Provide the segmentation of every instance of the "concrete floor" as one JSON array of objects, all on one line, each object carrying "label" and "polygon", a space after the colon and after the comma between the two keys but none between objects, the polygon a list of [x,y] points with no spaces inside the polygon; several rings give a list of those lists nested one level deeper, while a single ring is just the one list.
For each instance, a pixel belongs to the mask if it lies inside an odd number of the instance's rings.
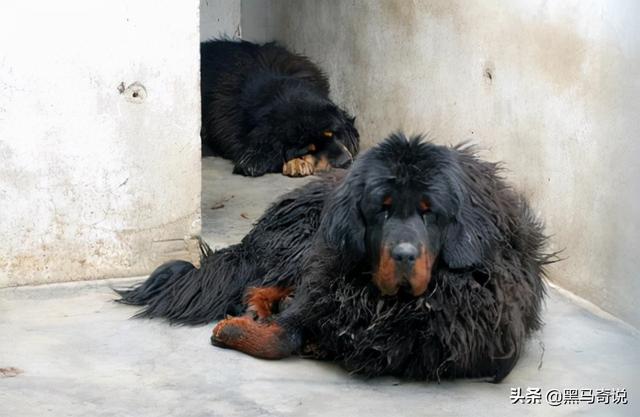
[{"label": "concrete floor", "polygon": [[232,163],[224,159],[213,157],[208,157],[202,159],[202,237],[214,248],[221,248],[240,241],[249,231],[254,223],[262,214],[269,204],[279,196],[294,189],[313,179],[313,177],[291,178],[278,174],[271,174],[255,178],[249,178],[237,175],[231,175],[233,167]]},{"label": "concrete floor", "polygon": [[[545,314],[546,328],[533,338],[515,370],[500,384],[463,380],[438,383],[410,383],[391,378],[366,380],[350,375],[332,364],[294,358],[281,361],[258,360],[236,352],[213,347],[208,343],[212,325],[200,327],[172,327],[161,321],[129,320],[136,308],[114,304],[110,285],[124,285],[135,280],[125,279],[0,289],[0,416],[368,416],[565,415],[640,416],[638,372],[640,368],[640,336],[637,331],[560,290],[551,288]],[[203,189],[216,191],[203,194],[204,237],[215,246],[237,242],[276,195],[305,181],[275,175],[249,180],[230,175],[230,163],[208,157],[204,162]],[[543,394],[552,389],[627,389],[629,405],[562,405],[551,408],[544,399],[540,405],[510,404],[510,389],[520,387],[525,393],[528,388],[541,388]]]}]

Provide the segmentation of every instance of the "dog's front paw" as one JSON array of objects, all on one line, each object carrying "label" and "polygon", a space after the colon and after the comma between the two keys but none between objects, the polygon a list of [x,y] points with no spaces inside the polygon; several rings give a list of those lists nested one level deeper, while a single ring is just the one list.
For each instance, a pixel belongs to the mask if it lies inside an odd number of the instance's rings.
[{"label": "dog's front paw", "polygon": [[310,155],[306,155],[299,158],[295,158],[291,160],[286,162],[283,166],[282,173],[287,176],[294,177],[302,177],[314,174],[315,158]]},{"label": "dog's front paw", "polygon": [[257,322],[247,316],[234,317],[220,321],[215,327],[211,339],[211,343],[215,346],[233,349],[243,352],[252,356],[267,359],[279,359],[290,355],[295,347],[291,342],[281,327],[274,323],[265,324]]},{"label": "dog's front paw", "polygon": [[269,287],[253,287],[248,289],[244,299],[247,306],[246,315],[257,321],[267,322],[273,318],[273,315],[279,313],[282,302],[285,298],[290,298],[293,289],[289,287],[284,287],[273,286]]},{"label": "dog's front paw", "polygon": [[244,316],[239,317],[230,317],[217,323],[213,330],[211,338],[211,343],[215,346],[227,348],[233,348],[246,337],[249,332],[245,329],[248,327],[248,317]]}]

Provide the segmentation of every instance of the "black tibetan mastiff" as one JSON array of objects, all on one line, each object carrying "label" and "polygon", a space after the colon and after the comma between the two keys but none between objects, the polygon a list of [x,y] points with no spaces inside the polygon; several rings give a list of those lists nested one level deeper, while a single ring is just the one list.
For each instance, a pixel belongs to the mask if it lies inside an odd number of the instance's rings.
[{"label": "black tibetan mastiff", "polygon": [[290,193],[271,206],[241,243],[213,253],[204,245],[200,269],[180,260],[160,266],[143,284],[119,292],[123,303],[146,306],[138,316],[165,318],[173,323],[200,324],[227,317],[218,323],[212,334],[213,345],[236,349],[257,357],[274,359],[299,354],[337,361],[350,371],[370,376],[389,374],[414,379],[435,379],[457,377],[488,377],[499,382],[514,367],[528,335],[541,326],[540,313],[544,293],[543,268],[551,257],[543,252],[545,240],[540,222],[534,217],[526,202],[501,179],[497,165],[479,160],[471,147],[444,147],[396,133],[358,158],[349,172],[329,175]]},{"label": "black tibetan mastiff", "polygon": [[359,139],[353,118],[329,99],[329,83],[322,71],[304,56],[294,54],[274,43],[260,45],[244,41],[212,40],[201,44],[202,140],[217,154],[234,162],[234,173],[250,176],[258,176],[272,172],[280,172],[290,176],[304,176],[333,167],[343,168],[349,165],[358,151]]}]

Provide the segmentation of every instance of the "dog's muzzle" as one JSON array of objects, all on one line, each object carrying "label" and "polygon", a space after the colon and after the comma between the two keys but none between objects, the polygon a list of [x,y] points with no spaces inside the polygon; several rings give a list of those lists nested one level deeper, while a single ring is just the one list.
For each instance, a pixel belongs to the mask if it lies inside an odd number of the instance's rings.
[{"label": "dog's muzzle", "polygon": [[325,152],[331,166],[337,168],[346,168],[350,166],[353,161],[353,156],[346,147],[340,142],[334,139],[331,142],[324,151]]},{"label": "dog's muzzle", "polygon": [[425,293],[428,287],[431,277],[431,271],[433,264],[434,257],[423,247],[418,247],[412,243],[402,242],[388,248],[383,249],[378,269],[373,276],[373,281],[383,295],[395,295],[401,290],[414,296],[417,297]]}]

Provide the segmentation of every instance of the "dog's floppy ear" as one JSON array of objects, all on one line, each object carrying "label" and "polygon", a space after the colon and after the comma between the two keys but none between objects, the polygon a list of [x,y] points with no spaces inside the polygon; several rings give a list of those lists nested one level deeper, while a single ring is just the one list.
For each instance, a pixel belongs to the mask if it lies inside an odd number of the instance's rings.
[{"label": "dog's floppy ear", "polygon": [[352,258],[359,258],[365,255],[365,224],[357,203],[361,200],[364,185],[360,178],[357,167],[353,167],[349,174],[330,196],[324,208],[320,226],[321,235],[329,248],[339,251]]},{"label": "dog's floppy ear", "polygon": [[445,240],[443,248],[443,257],[446,263],[452,268],[465,268],[480,265],[488,252],[488,245],[483,238],[483,234],[478,225],[468,221],[455,219],[452,223],[447,226],[445,233]]},{"label": "dog's floppy ear", "polygon": [[480,265],[485,261],[500,235],[498,227],[492,217],[491,213],[498,213],[499,209],[495,206],[495,202],[491,197],[491,181],[486,175],[486,171],[496,168],[489,165],[485,166],[473,156],[472,152],[460,152],[455,163],[447,173],[447,180],[450,186],[450,195],[455,202],[455,209],[450,223],[445,228],[442,255],[445,262],[452,268],[466,268]]}]

